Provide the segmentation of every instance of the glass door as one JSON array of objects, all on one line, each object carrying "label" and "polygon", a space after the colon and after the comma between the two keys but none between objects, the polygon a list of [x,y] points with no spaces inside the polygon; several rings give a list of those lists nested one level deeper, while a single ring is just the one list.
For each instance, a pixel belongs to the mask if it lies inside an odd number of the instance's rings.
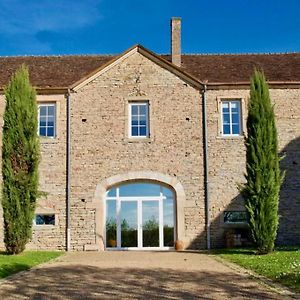
[{"label": "glass door", "polygon": [[174,247],[174,240],[176,235],[175,228],[175,204],[173,191],[161,185],[153,183],[137,182],[122,185],[111,189],[107,192],[106,201],[106,206],[105,245],[107,249],[167,249]]},{"label": "glass door", "polygon": [[142,211],[141,213],[142,217],[141,219],[142,223],[140,228],[142,231],[142,247],[159,247],[160,245],[160,241],[159,210],[159,201],[153,201],[149,200],[151,201],[142,201]]},{"label": "glass door", "polygon": [[136,201],[121,201],[120,218],[121,236],[120,241],[121,239],[121,247],[124,248],[134,247],[138,247],[138,212],[137,207],[138,209],[138,202]]}]

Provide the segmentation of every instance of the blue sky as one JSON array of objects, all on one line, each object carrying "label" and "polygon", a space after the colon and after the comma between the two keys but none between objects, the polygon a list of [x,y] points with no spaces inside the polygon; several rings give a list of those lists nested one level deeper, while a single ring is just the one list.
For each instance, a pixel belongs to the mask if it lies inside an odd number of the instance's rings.
[{"label": "blue sky", "polygon": [[182,16],[182,48],[184,53],[233,53],[256,52],[300,52],[300,0],[294,0],[196,0],[155,0],[149,1],[135,0],[0,0],[0,55],[91,54],[111,54],[120,53],[138,42],[156,53],[169,53],[170,44],[169,29],[169,21],[172,16]]}]

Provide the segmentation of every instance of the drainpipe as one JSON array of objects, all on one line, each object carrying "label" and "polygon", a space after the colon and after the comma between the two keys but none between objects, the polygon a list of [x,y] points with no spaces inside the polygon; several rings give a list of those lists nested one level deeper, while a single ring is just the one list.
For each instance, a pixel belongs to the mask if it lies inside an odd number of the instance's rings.
[{"label": "drainpipe", "polygon": [[211,246],[210,231],[210,212],[209,191],[209,183],[208,176],[209,178],[208,169],[208,142],[207,121],[207,102],[206,95],[207,87],[205,83],[201,92],[202,96],[203,116],[203,125],[204,147],[204,180],[205,188],[204,186],[205,192],[205,215],[206,223],[205,221],[206,228],[207,246],[207,250],[210,250]]},{"label": "drainpipe", "polygon": [[68,88],[68,92],[66,96],[67,106],[67,143],[66,147],[67,155],[67,161],[66,190],[66,250],[70,252],[71,245],[70,224],[70,202],[71,180],[71,98],[70,91]]}]

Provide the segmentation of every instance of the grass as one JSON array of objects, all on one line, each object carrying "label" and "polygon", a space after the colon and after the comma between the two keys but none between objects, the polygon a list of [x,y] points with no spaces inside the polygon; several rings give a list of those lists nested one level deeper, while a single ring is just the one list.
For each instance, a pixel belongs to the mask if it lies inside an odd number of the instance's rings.
[{"label": "grass", "polygon": [[22,253],[17,255],[8,255],[4,252],[0,252],[0,278],[6,277],[17,272],[29,269],[32,267],[58,257],[65,252],[51,251],[26,251]]},{"label": "grass", "polygon": [[300,246],[296,247],[284,247],[278,248],[272,253],[265,255],[256,255],[254,249],[231,249],[217,250],[212,253],[238,265],[239,265],[247,269],[249,269],[274,281],[300,292]]}]

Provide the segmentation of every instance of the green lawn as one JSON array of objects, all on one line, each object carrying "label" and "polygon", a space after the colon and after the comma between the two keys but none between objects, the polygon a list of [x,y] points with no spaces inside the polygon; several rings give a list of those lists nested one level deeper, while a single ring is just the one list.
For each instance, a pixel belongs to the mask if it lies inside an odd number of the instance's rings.
[{"label": "green lawn", "polygon": [[237,264],[269,278],[288,287],[292,288],[300,292],[300,246],[296,247],[287,247],[277,248],[276,251],[266,255],[256,255],[254,250],[248,249],[226,249],[213,251],[213,254],[217,255],[229,261]]},{"label": "green lawn", "polygon": [[8,255],[3,252],[0,252],[0,278],[3,278],[17,272],[25,270],[37,265],[43,263],[60,256],[65,252],[51,251],[26,251],[18,255]]}]

